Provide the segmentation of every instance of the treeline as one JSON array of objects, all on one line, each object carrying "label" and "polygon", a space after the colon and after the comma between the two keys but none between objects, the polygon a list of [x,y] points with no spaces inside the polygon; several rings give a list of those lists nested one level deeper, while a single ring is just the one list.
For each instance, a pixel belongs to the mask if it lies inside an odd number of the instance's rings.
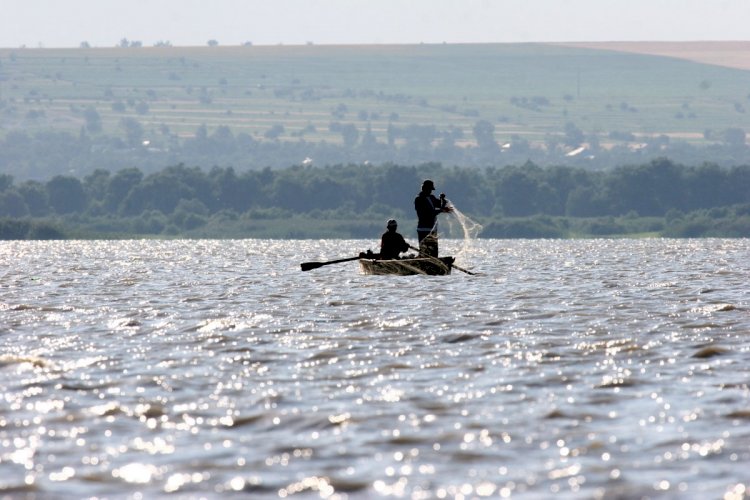
[{"label": "treeline", "polygon": [[[0,175],[0,236],[18,238],[20,233],[17,221],[56,222],[63,226],[71,225],[104,235],[140,234],[167,235],[201,234],[201,229],[214,228],[206,234],[221,235],[221,226],[238,227],[238,222],[266,221],[287,229],[278,237],[315,236],[314,228],[295,229],[291,220],[320,221],[361,221],[371,219],[375,225],[350,224],[344,236],[370,237],[388,216],[413,221],[413,200],[424,178],[432,178],[458,209],[485,224],[485,237],[531,237],[564,236],[580,233],[599,235],[638,232],[653,232],[678,236],[724,235],[731,236],[750,236],[750,166],[720,167],[716,165],[685,166],[663,158],[645,164],[619,167],[609,171],[593,171],[565,166],[543,168],[533,164],[487,168],[459,168],[427,163],[419,166],[383,165],[343,165],[321,168],[299,166],[238,172],[231,168],[216,167],[208,170],[178,164],[149,175],[134,167],[111,172],[99,169],[81,179],[60,174],[45,182],[26,181],[16,184],[11,176]],[[38,231],[38,237],[55,237],[54,227]],[[7,228],[15,222],[15,233]],[[28,237],[35,237],[30,225]]]}]

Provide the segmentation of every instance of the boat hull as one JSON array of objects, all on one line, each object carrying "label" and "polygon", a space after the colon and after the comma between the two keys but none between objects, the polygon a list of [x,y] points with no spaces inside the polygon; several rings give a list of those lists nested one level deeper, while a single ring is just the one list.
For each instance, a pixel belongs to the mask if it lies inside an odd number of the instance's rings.
[{"label": "boat hull", "polygon": [[436,258],[415,258],[384,260],[360,258],[359,262],[363,274],[372,275],[415,275],[419,274],[432,275],[450,275],[454,259],[452,256]]}]

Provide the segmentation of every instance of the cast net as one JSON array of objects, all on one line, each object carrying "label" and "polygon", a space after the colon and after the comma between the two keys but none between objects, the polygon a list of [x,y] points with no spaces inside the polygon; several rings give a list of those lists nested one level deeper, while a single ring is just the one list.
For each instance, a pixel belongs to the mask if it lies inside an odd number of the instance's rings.
[{"label": "cast net", "polygon": [[473,220],[465,214],[460,211],[454,204],[449,201],[448,205],[453,207],[453,211],[449,213],[444,213],[439,216],[440,222],[439,232],[440,240],[440,255],[453,255],[456,257],[468,258],[474,251],[478,237],[483,228],[481,224]]}]

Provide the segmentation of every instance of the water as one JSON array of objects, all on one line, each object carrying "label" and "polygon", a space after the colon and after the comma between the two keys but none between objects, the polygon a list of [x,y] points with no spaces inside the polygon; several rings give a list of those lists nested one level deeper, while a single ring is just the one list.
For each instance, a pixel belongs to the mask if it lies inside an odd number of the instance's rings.
[{"label": "water", "polygon": [[[465,498],[504,497],[533,498],[743,498],[750,492],[750,240],[479,241],[456,262],[480,275],[385,277],[360,275],[355,261],[300,272],[299,262],[349,257],[375,244],[369,241],[204,241],[2,242],[0,303],[0,497],[27,498],[281,497],[318,498]],[[448,241],[440,249],[457,252],[458,245]]]}]

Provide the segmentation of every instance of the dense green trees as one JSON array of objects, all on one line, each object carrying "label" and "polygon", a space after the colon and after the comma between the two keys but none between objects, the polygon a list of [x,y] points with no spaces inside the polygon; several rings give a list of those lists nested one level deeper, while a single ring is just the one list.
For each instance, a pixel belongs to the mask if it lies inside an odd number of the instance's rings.
[{"label": "dense green trees", "polygon": [[[613,226],[612,218],[656,217],[665,219],[674,227],[682,226],[687,234],[703,231],[718,217],[738,217],[746,221],[731,230],[739,236],[743,233],[750,208],[750,165],[724,168],[711,164],[688,168],[664,158],[640,165],[624,166],[608,172],[593,172],[566,166],[542,168],[532,163],[516,166],[484,168],[448,168],[436,163],[417,166],[385,165],[344,165],[322,168],[296,166],[277,170],[267,169],[238,172],[231,168],[214,167],[209,171],[178,164],[148,175],[135,168],[126,168],[113,173],[100,169],[80,180],[75,177],[58,175],[46,182],[28,181],[16,185],[10,176],[0,176],[0,217],[14,218],[76,216],[80,218],[139,219],[130,230],[149,233],[174,234],[198,228],[212,220],[234,221],[243,218],[284,218],[314,214],[316,218],[360,219],[365,213],[378,220],[390,216],[413,218],[413,200],[423,178],[432,177],[456,207],[473,217],[492,222],[497,235],[514,234],[518,235],[557,234],[549,228],[557,224],[551,217],[583,218],[602,217],[606,226]],[[590,234],[607,233],[600,223],[583,228]],[[518,218],[535,217],[533,224],[526,223],[523,230],[518,228]],[[698,219],[692,216],[697,211],[703,211]]]},{"label": "dense green trees", "polygon": [[80,180],[76,178],[68,176],[56,176],[47,183],[46,187],[49,203],[51,210],[58,214],[81,213],[87,208],[87,195]]}]

